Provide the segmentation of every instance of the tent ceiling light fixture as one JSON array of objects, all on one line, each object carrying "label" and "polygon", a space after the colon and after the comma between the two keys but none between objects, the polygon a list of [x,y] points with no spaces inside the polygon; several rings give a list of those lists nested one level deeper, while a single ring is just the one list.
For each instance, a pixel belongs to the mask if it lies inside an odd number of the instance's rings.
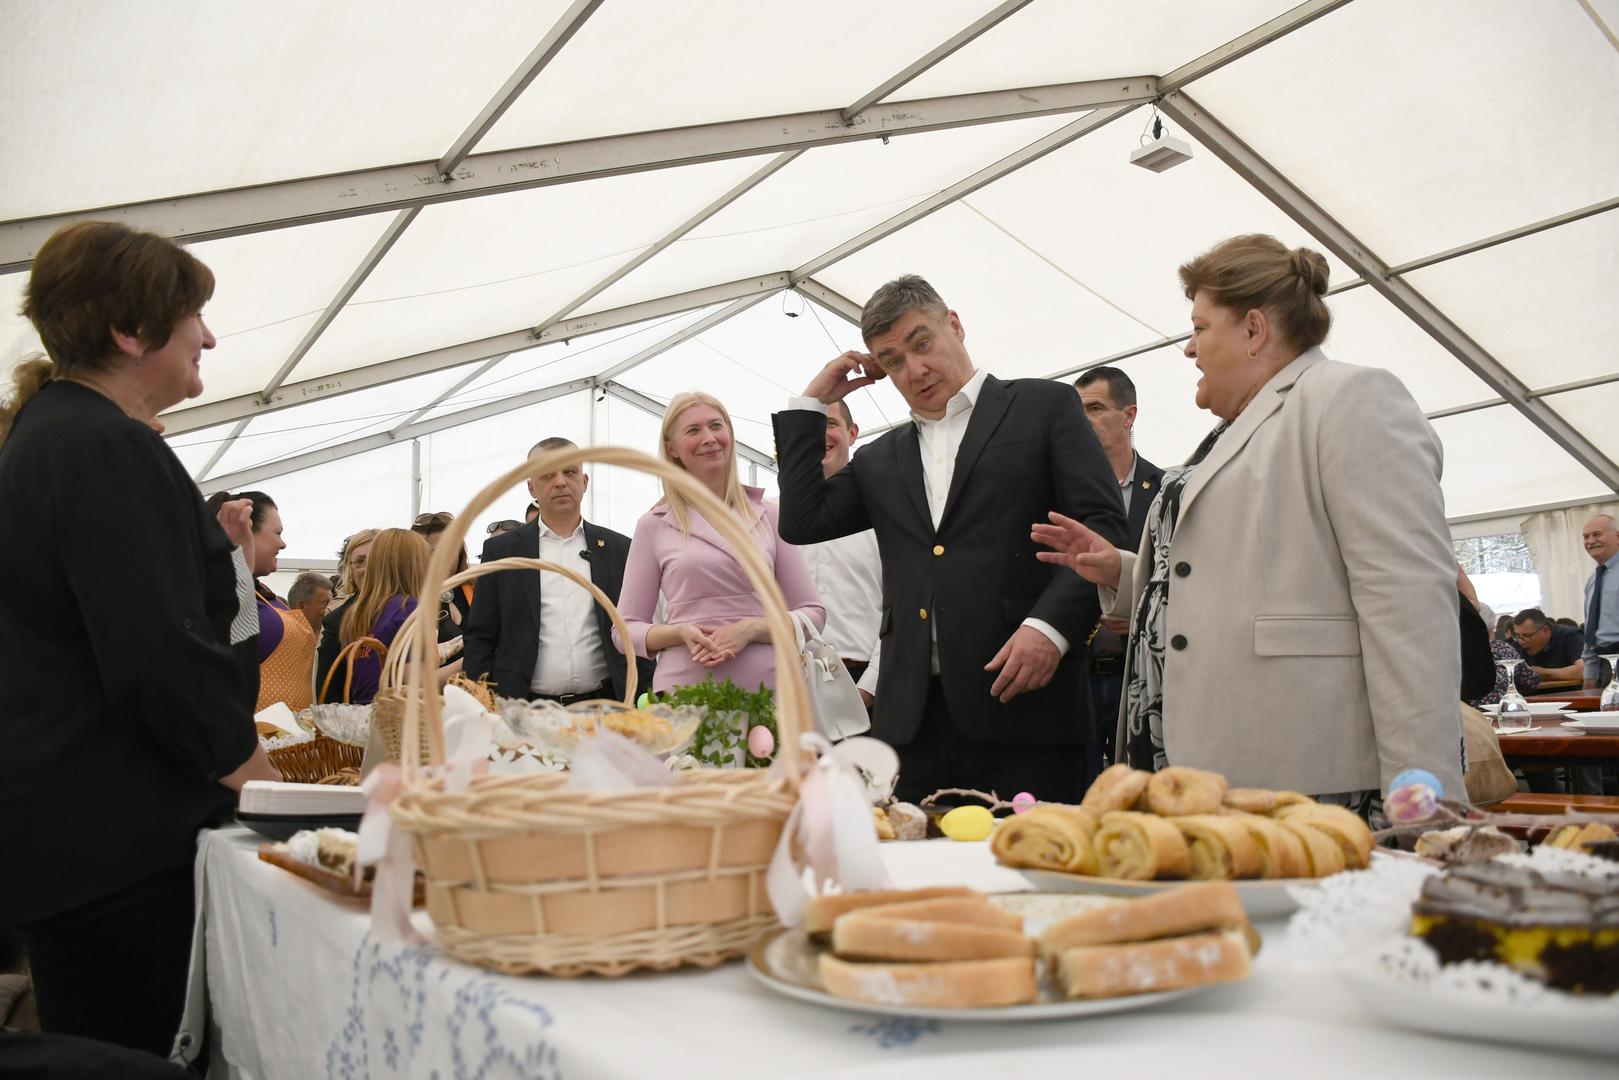
[{"label": "tent ceiling light fixture", "polygon": [[1130,154],[1130,163],[1156,172],[1162,172],[1191,158],[1192,154],[1190,145],[1183,140],[1164,134],[1163,123],[1155,108],[1149,124],[1152,134],[1151,140],[1146,139],[1146,129],[1142,134],[1142,145]]}]

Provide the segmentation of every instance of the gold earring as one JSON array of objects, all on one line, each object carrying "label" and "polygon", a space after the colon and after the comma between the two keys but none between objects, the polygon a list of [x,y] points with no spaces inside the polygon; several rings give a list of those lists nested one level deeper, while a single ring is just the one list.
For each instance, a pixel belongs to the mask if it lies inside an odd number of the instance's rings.
[{"label": "gold earring", "polygon": [[1256,352],[1252,350],[1247,352],[1247,358],[1251,360],[1256,360]]}]

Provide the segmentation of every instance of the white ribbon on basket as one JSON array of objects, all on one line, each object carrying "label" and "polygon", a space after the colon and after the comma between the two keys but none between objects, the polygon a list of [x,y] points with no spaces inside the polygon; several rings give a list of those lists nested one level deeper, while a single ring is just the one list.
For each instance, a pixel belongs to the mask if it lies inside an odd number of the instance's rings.
[{"label": "white ribbon on basket", "polygon": [[[403,789],[404,779],[400,765],[385,762],[372,770],[361,784],[369,799],[358,830],[356,874],[365,866],[375,866],[370,909],[373,927],[381,940],[414,945],[424,942],[410,920],[416,875],[410,836],[396,827],[389,809]],[[422,770],[426,776],[442,775],[447,792],[466,791],[474,774],[486,771],[495,717],[485,712],[478,700],[456,686],[445,687],[443,717],[447,761],[444,765]]]},{"label": "white ribbon on basket", "polygon": [[[800,796],[783,829],[767,875],[767,891],[780,921],[786,926],[800,926],[808,900],[819,893],[888,888],[889,880],[880,855],[872,810],[864,782],[853,767],[831,755],[832,743],[817,733],[804,733],[799,742],[810,757],[800,782]],[[772,768],[784,767],[785,755],[778,755]]]}]

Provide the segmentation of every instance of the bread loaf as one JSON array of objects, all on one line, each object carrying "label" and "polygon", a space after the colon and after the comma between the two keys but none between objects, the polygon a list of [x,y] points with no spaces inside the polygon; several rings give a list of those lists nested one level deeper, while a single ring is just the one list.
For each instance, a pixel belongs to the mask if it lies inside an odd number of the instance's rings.
[{"label": "bread loaf", "polygon": [[1172,990],[1245,978],[1250,972],[1250,953],[1247,943],[1239,932],[1221,932],[1132,944],[1085,946],[1066,949],[1057,956],[1056,973],[1061,988],[1068,998],[1100,998]]},{"label": "bread loaf", "polygon": [[1041,953],[1050,956],[1073,947],[1136,942],[1217,929],[1241,927],[1249,922],[1236,890],[1229,882],[1210,881],[1164,889],[1154,894],[1083,911],[1050,925],[1038,938]]},{"label": "bread loaf", "polygon": [[900,964],[880,963],[852,963],[824,953],[819,957],[819,972],[823,986],[830,993],[848,999],[886,1005],[953,1008],[996,1007],[1035,1002],[1038,992],[1034,958],[1008,958],[968,961]]},{"label": "bread loaf", "polygon": [[982,897],[980,893],[963,886],[938,886],[906,890],[879,890],[823,894],[811,898],[807,903],[804,914],[804,930],[811,935],[829,933],[837,917],[847,912],[866,907],[940,897]]},{"label": "bread loaf", "polygon": [[1034,956],[1035,942],[1018,931],[974,925],[881,917],[865,912],[853,912],[837,918],[832,929],[832,950],[837,956],[847,959],[915,961],[968,960]]}]

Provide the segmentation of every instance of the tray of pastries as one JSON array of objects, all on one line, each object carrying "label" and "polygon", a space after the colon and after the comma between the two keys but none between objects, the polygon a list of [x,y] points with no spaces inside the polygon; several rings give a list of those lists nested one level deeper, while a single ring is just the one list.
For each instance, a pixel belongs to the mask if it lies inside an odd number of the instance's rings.
[{"label": "tray of pastries", "polygon": [[751,974],[766,986],[789,996],[843,1009],[958,1020],[1015,1021],[1084,1016],[1144,1008],[1210,987],[1247,978],[1258,941],[1231,884],[1209,881],[1138,899],[1033,892],[986,895],[960,886],[823,895],[810,900],[803,927],[769,934],[754,945],[747,960]]},{"label": "tray of pastries", "polygon": [[1185,880],[1231,880],[1251,918],[1276,917],[1297,909],[1288,889],[1340,872],[1365,868],[1373,858],[1374,840],[1368,824],[1347,808],[1317,802],[1296,792],[1230,788],[1223,775],[1175,766],[1151,774],[1120,763],[1102,772],[1078,806],[1043,803],[999,822],[990,845],[998,862],[1022,871],[1036,887],[1131,895],[1154,892]]},{"label": "tray of pastries", "polygon": [[[354,899],[367,899],[371,896],[374,871],[368,866],[356,873],[357,833],[337,828],[319,828],[296,832],[283,842],[263,844],[259,849],[259,860],[274,865],[308,881],[333,894]],[[424,904],[423,881],[418,873],[415,883],[414,906]]]}]

